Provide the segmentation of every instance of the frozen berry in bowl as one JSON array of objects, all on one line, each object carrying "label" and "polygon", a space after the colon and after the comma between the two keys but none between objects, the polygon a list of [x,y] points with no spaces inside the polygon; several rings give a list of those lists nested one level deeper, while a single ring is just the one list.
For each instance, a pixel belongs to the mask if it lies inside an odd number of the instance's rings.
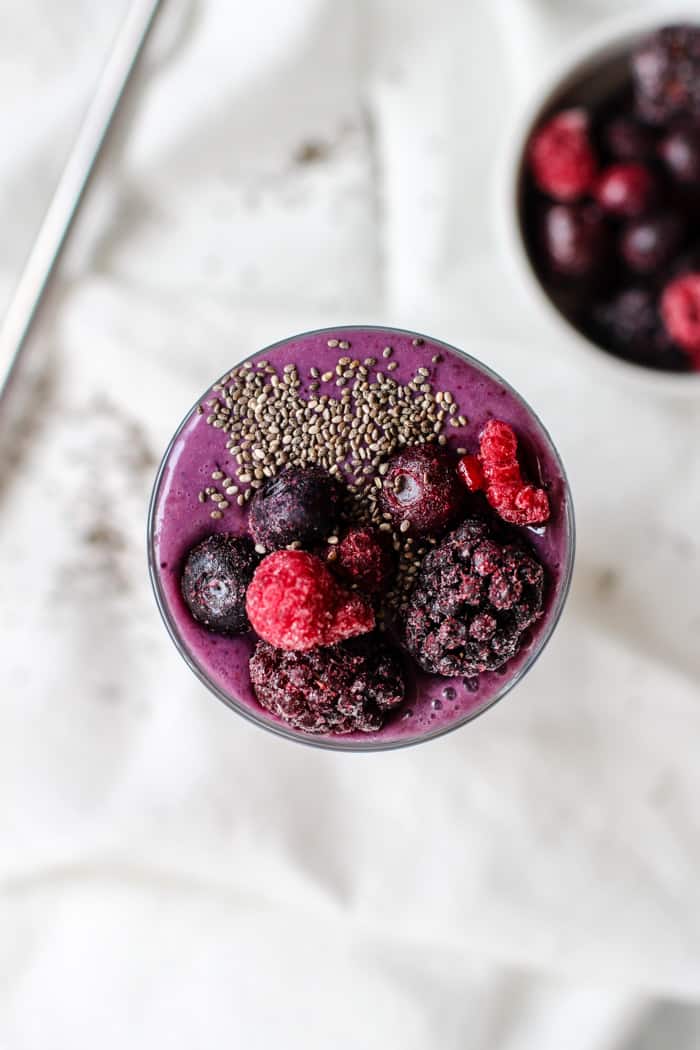
[{"label": "frozen berry in bowl", "polygon": [[696,185],[700,179],[700,129],[696,126],[686,123],[678,126],[671,128],[659,143],[659,154],[669,172],[676,181],[683,184]]},{"label": "frozen berry in bowl", "polygon": [[660,271],[670,263],[683,241],[685,232],[684,222],[676,212],[665,211],[633,220],[625,226],[620,235],[620,253],[625,263],[633,273],[641,275],[652,275]]},{"label": "frozen berry in bowl", "polygon": [[545,572],[537,557],[520,542],[504,540],[484,519],[472,518],[463,523],[426,557],[409,602],[406,618],[405,642],[414,658],[425,671],[448,676],[471,676],[498,669],[519,653],[523,634],[543,614]]},{"label": "frozen berry in bowl", "polygon": [[530,144],[529,161],[534,178],[539,188],[555,200],[562,202],[575,202],[591,190],[597,171],[597,162],[591,141],[588,114],[582,109],[576,108],[556,114],[536,132]]},{"label": "frozen berry in bowl", "polygon": [[618,161],[644,161],[652,158],[655,150],[655,139],[651,130],[638,120],[626,113],[610,120],[605,126],[603,132],[604,145],[613,158]]},{"label": "frozen berry in bowl", "polygon": [[632,75],[637,109],[641,117],[650,124],[662,125],[678,117],[700,118],[700,27],[686,24],[664,26],[649,36],[634,50],[631,60]]},{"label": "frozen berry in bowl", "polygon": [[665,327],[670,337],[689,354],[696,367],[700,367],[700,272],[686,274],[673,280],[664,289],[661,301],[661,313]]},{"label": "frozen berry in bowl", "polygon": [[263,641],[259,642],[250,660],[250,676],[257,702],[295,730],[315,734],[373,733],[379,731],[389,715],[402,705],[405,698],[405,683],[400,659],[380,637],[373,635],[306,652],[281,650]]},{"label": "frozen berry in bowl", "polygon": [[291,467],[269,480],[255,493],[250,506],[249,527],[254,540],[269,552],[295,543],[308,548],[321,542],[332,533],[339,516],[342,500],[342,486],[326,471],[318,467],[303,468]]},{"label": "frozen berry in bowl", "polygon": [[246,608],[249,620],[259,637],[279,648],[302,651],[332,644],[372,630],[375,625],[374,611],[364,597],[343,588],[319,557],[305,552],[283,550],[266,556],[255,571],[247,592]]},{"label": "frozen berry in bowl", "polygon": [[233,635],[247,631],[250,627],[246,613],[246,591],[259,560],[252,543],[247,537],[224,534],[212,534],[197,544],[187,554],[181,576],[181,592],[188,609],[197,621],[212,631]]},{"label": "frozen berry in bowl", "polygon": [[381,500],[384,508],[399,528],[418,536],[443,532],[459,514],[463,501],[464,493],[448,455],[439,447],[432,444],[422,444],[403,449],[388,460],[383,483]]},{"label": "frozen berry in bowl", "polygon": [[549,207],[544,214],[542,234],[542,243],[546,262],[554,273],[570,278],[585,278],[593,274],[603,261],[606,249],[606,232],[601,212],[595,205],[588,203],[579,205],[560,204]]},{"label": "frozen berry in bowl", "polygon": [[596,184],[595,195],[598,203],[603,210],[611,215],[626,218],[638,217],[648,211],[657,197],[657,187],[655,179],[647,167],[638,163],[621,163],[613,165],[602,172]]},{"label": "frozen berry in bowl", "polygon": [[388,534],[368,526],[356,526],[348,529],[337,544],[329,544],[326,553],[326,559],[333,572],[365,594],[372,595],[380,593],[388,587],[396,571],[396,556]]}]

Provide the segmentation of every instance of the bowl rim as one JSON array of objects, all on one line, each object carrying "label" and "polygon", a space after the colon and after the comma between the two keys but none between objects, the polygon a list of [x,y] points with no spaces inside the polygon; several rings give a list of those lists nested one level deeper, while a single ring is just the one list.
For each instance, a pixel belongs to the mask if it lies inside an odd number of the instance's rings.
[{"label": "bowl rim", "polygon": [[585,335],[561,312],[548,295],[533,266],[526,247],[520,220],[519,199],[525,152],[533,131],[550,105],[566,84],[603,59],[623,50],[645,34],[681,18],[700,24],[700,10],[685,3],[677,3],[657,10],[631,11],[607,18],[583,34],[545,69],[530,92],[517,106],[509,121],[500,147],[495,186],[495,210],[497,238],[505,262],[524,301],[533,305],[551,337],[563,342],[579,360],[587,362],[600,374],[604,374],[631,388],[683,398],[700,397],[700,372],[680,373],[666,372],[628,361],[606,350]]},{"label": "bowl rim", "polygon": [[[232,365],[195,400],[177,427],[165,450],[155,476],[148,507],[146,538],[149,575],[158,610],[169,635],[181,657],[203,685],[226,706],[253,724],[283,738],[322,750],[356,753],[366,753],[397,750],[426,743],[459,729],[486,712],[507,695],[529,672],[547,646],[561,618],[571,588],[576,552],[576,524],[571,486],[559,452],[549,432],[528,401],[494,370],[464,351],[443,340],[416,331],[390,326],[355,323],[321,328],[291,335],[259,349]],[[263,714],[258,715],[250,706],[228,694],[209,678],[180,639],[162,588],[155,546],[156,518],[161,486],[172,450],[197,407],[215,384],[227,376],[231,368],[268,353],[291,341],[309,336],[321,336],[354,331],[371,331],[422,339],[455,354],[477,370],[499,383],[524,407],[540,429],[550,448],[561,477],[566,498],[564,527],[566,540],[565,561],[561,567],[561,582],[547,622],[537,643],[514,675],[504,681],[504,687],[482,706],[449,724],[419,735],[404,738],[344,741],[343,737],[318,737],[291,729]]]}]

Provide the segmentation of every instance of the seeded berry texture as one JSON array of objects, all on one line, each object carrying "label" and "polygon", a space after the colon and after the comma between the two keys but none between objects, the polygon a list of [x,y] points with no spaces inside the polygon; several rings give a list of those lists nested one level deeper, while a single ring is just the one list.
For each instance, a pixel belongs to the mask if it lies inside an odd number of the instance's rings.
[{"label": "seeded berry texture", "polygon": [[410,531],[414,536],[441,533],[458,515],[462,504],[463,492],[451,463],[444,452],[432,445],[418,445],[402,450],[389,460],[382,491],[382,501],[384,510],[389,513],[403,531]]},{"label": "seeded berry texture", "polygon": [[409,603],[406,619],[405,638],[408,650],[424,671],[449,676],[470,676],[500,667],[519,652],[523,632],[541,616],[543,609],[544,571],[532,552],[516,543],[502,542],[485,520],[471,518],[450,534],[425,560]]},{"label": "seeded berry texture", "polygon": [[654,124],[661,124],[675,117],[681,116],[700,117],[700,28],[688,25],[666,26],[654,34],[640,45],[633,56],[632,65],[637,109],[644,120]]},{"label": "seeded berry texture", "polygon": [[338,517],[342,495],[341,485],[327,471],[317,468],[289,468],[278,476],[267,481],[256,493],[251,502],[249,521],[250,530],[256,542],[269,550],[275,550],[296,542],[306,546],[311,546],[323,540],[332,532]]},{"label": "seeded berry texture", "polygon": [[544,125],[534,136],[530,146],[530,162],[534,177],[540,189],[556,200],[566,202],[577,200],[591,189],[596,175],[597,164],[589,136],[589,119],[585,110],[578,108],[559,113]]},{"label": "seeded berry texture", "polygon": [[396,555],[386,534],[369,527],[355,527],[349,529],[338,545],[329,545],[326,556],[332,571],[365,594],[378,594],[387,589],[396,571]]},{"label": "seeded berry texture", "polygon": [[183,597],[194,618],[213,631],[233,635],[245,632],[249,627],[246,611],[246,590],[259,560],[249,539],[230,535],[211,535],[194,547],[187,555],[181,579],[181,589]]},{"label": "seeded berry texture", "polygon": [[252,626],[261,638],[282,649],[301,650],[332,644],[371,630],[375,626],[374,614],[366,599],[343,588],[319,557],[301,551],[278,551],[264,558],[254,575],[247,594],[247,612]]},{"label": "seeded berry texture", "polygon": [[373,732],[381,728],[387,715],[404,701],[404,681],[399,661],[379,637],[372,636],[306,652],[280,650],[265,642],[259,642],[250,661],[250,674],[256,698],[262,706],[294,728],[307,733],[330,733]]}]

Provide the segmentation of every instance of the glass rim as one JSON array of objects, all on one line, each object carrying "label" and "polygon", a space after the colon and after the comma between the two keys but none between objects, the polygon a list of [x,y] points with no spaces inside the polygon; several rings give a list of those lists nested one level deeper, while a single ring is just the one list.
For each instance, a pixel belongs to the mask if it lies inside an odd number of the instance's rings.
[{"label": "glass rim", "polygon": [[[150,498],[147,519],[147,553],[150,581],[161,618],[179,654],[201,683],[227,707],[254,725],[282,738],[322,750],[356,753],[366,753],[397,750],[429,742],[456,731],[485,713],[502,700],[526,675],[537,661],[549,642],[561,618],[570,590],[576,553],[576,525],[570,484],[562,460],[549,432],[525,398],[495,371],[466,352],[441,339],[408,329],[374,324],[347,324],[315,329],[285,337],[255,351],[230,367],[195,400],[175,430],[162,457],[155,476]],[[156,509],[162,481],[172,450],[197,406],[215,385],[228,375],[232,367],[237,367],[296,339],[352,331],[384,332],[424,340],[457,355],[475,369],[503,386],[514,399],[524,407],[540,428],[549,445],[563,482],[566,495],[565,512],[566,562],[562,569],[561,584],[547,622],[538,641],[521,666],[487,702],[448,724],[420,734],[392,739],[344,740],[343,736],[319,736],[292,729],[264,714],[259,714],[246,704],[226,692],[210,679],[181,639],[172,618],[162,589],[154,546]]]}]

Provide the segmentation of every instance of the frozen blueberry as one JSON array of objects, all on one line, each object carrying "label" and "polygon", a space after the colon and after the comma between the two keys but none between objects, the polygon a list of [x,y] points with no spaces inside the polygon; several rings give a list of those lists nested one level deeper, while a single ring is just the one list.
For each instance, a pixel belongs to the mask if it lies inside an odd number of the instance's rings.
[{"label": "frozen blueberry", "polygon": [[249,538],[225,534],[213,534],[199,543],[190,550],[186,557],[181,577],[181,593],[193,617],[213,632],[234,635],[247,631],[250,627],[246,613],[246,591],[259,560]]},{"label": "frozen blueberry", "polygon": [[266,483],[257,491],[250,504],[249,528],[256,543],[260,544],[270,551],[282,548],[294,542],[299,542],[303,547],[312,546],[321,542],[333,531],[338,519],[342,497],[342,485],[323,469],[315,468],[290,468]]}]

